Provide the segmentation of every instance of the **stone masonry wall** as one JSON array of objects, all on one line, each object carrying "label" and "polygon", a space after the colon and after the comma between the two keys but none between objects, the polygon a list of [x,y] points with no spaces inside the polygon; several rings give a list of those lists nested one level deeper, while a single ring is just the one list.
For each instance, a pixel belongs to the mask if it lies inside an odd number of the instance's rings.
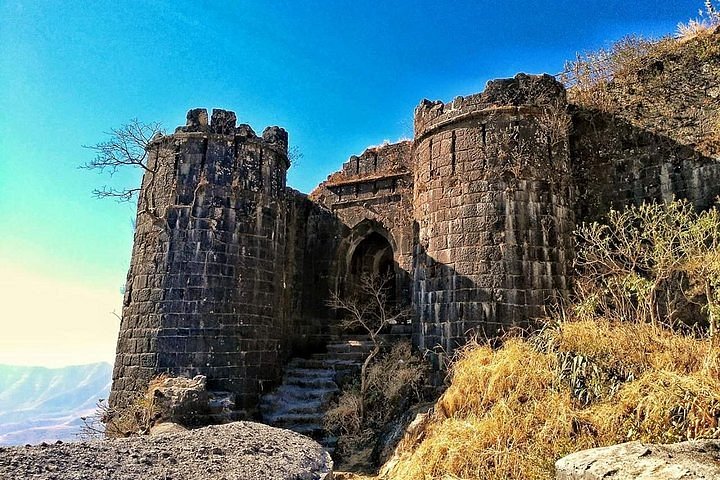
[{"label": "stone masonry wall", "polygon": [[329,295],[371,268],[395,268],[397,300],[414,306],[413,339],[417,348],[450,353],[474,334],[491,338],[512,327],[527,327],[569,292],[573,250],[573,232],[578,222],[599,220],[610,209],[643,202],[687,198],[699,208],[711,206],[720,192],[720,107],[718,31],[651,57],[636,74],[607,84],[607,111],[567,103],[565,88],[550,76],[524,76],[489,82],[485,91],[446,103],[423,101],[415,111],[415,140],[374,147],[348,161],[308,196],[285,188],[285,174],[288,167],[286,131],[272,126],[259,137],[246,125],[236,126],[234,113],[215,109],[210,122],[204,110],[190,110],[187,125],[151,142],[148,173],[144,176],[110,399],[112,405],[122,405],[144,389],[149,379],[162,372],[185,376],[207,375],[210,389],[234,391],[240,408],[254,406],[259,394],[276,382],[287,355],[319,350],[334,326],[333,312],[325,306]]},{"label": "stone masonry wall", "polygon": [[410,271],[412,267],[413,226],[412,191],[412,144],[408,141],[368,148],[361,156],[353,156],[343,164],[342,169],[330,176],[309,195],[314,201],[328,209],[346,228],[334,255],[336,263],[335,270],[337,277],[335,288],[341,287],[348,270],[350,260],[357,245],[374,232],[380,233],[391,244],[396,265],[397,291],[402,302],[410,297]]},{"label": "stone masonry wall", "polygon": [[513,79],[491,82],[484,93],[454,100],[448,104],[424,101],[415,111],[415,182],[414,197],[415,217],[419,227],[414,259],[413,300],[419,320],[414,341],[422,348],[434,349],[438,345],[449,354],[474,334],[492,338],[502,330],[517,326],[526,327],[533,317],[542,315],[545,307],[567,293],[574,221],[567,145],[569,120],[565,112],[564,88],[551,77],[519,75]]},{"label": "stone masonry wall", "polygon": [[638,204],[644,201],[668,201],[674,198],[687,198],[699,209],[710,208],[719,192],[720,178],[720,87],[717,80],[720,76],[720,26],[715,31],[685,41],[660,43],[653,54],[643,59],[637,70],[609,83],[602,92],[604,99],[600,106],[579,104],[573,106],[573,131],[571,145],[572,164],[579,193],[577,209],[579,219],[584,221],[599,220],[611,208],[618,209],[630,204]]},{"label": "stone masonry wall", "polygon": [[130,271],[128,276],[110,400],[111,405],[121,405],[143,390],[151,377],[164,372],[192,377],[197,374],[207,375],[210,389],[231,391],[236,394],[237,406],[252,406],[265,383],[271,383],[277,379],[292,329],[284,290],[289,287],[295,265],[287,260],[286,196],[285,175],[288,167],[286,131],[270,126],[259,138],[248,125],[235,126],[235,113],[214,109],[210,123],[205,110],[190,110],[187,126],[178,128],[174,134],[155,139],[150,148],[149,166],[155,173],[146,173],[138,209],[137,226]]},{"label": "stone masonry wall", "polygon": [[322,349],[327,340],[330,325],[334,324],[334,313],[327,306],[330,292],[334,290],[337,280],[337,262],[334,254],[338,249],[342,238],[347,235],[347,227],[330,211],[309,199],[308,196],[293,190],[288,190],[288,222],[293,225],[294,241],[288,244],[294,244],[293,258],[288,254],[288,261],[295,263],[296,268],[291,290],[292,304],[287,308],[293,318],[294,329],[290,337],[293,344],[291,350],[294,354],[302,354]]}]

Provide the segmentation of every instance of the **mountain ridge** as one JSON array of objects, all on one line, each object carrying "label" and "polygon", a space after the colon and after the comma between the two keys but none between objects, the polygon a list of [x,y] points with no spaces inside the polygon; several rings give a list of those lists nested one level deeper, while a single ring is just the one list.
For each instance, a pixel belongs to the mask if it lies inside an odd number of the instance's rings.
[{"label": "mountain ridge", "polygon": [[96,411],[98,401],[107,397],[111,383],[112,366],[106,361],[82,365],[74,365],[56,368],[35,366],[0,365],[0,445],[15,445],[19,444],[76,440],[81,430],[82,422],[81,417],[90,415]]}]

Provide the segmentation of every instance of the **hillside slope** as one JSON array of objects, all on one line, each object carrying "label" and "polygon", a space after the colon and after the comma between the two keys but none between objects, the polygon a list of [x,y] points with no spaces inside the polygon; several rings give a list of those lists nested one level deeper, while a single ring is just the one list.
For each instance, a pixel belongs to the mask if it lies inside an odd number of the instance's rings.
[{"label": "hillside slope", "polygon": [[95,411],[97,400],[107,398],[110,388],[112,367],[106,363],[54,368],[0,365],[0,445],[13,445],[17,444],[75,440],[81,425],[80,417],[88,415]]},{"label": "hillside slope", "polygon": [[[499,350],[484,346],[469,347],[453,367],[451,385],[428,417],[400,443],[395,458],[384,467],[381,478],[395,480],[441,478],[522,479],[554,479],[554,460],[575,451],[633,440],[660,443],[720,436],[720,361],[716,337],[686,335],[623,316],[623,321],[608,321],[595,303],[587,303],[585,312],[568,308],[561,322],[549,321],[545,330],[529,338],[507,338]],[[580,185],[578,190],[592,193],[585,198],[602,199],[584,206],[584,218],[601,218],[612,207],[621,209],[635,202],[668,200],[667,192],[661,188],[661,176],[648,173],[646,189],[629,198],[617,194],[623,181],[634,180],[663,165],[673,173],[680,170],[690,181],[697,169],[720,162],[720,28],[710,29],[690,38],[655,41],[627,40],[604,52],[579,60],[575,87],[569,91],[574,119],[574,168],[587,168],[588,185]],[[621,304],[621,294],[633,305],[644,301],[639,286],[651,272],[639,268],[604,290],[590,292],[599,297],[616,287],[613,308]],[[709,248],[696,260],[708,270],[707,286],[720,277],[717,242],[698,242]],[[699,307],[682,320],[694,325],[708,319],[709,303],[719,295],[707,289],[694,297]],[[638,224],[618,230],[605,246],[612,246]],[[706,209],[714,200],[697,195],[692,204]],[[681,288],[671,292],[669,280],[664,285],[671,294],[689,294]],[[642,247],[651,250],[648,237],[643,237]],[[657,188],[657,195],[647,194],[650,188]],[[598,192],[598,185],[613,186]]]}]

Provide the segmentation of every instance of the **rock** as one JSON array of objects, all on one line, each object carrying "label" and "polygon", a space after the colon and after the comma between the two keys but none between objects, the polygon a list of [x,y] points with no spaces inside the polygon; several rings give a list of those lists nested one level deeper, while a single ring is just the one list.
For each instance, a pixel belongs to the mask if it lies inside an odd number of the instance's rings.
[{"label": "rock", "polygon": [[154,425],[150,428],[149,435],[160,435],[170,433],[176,433],[186,431],[188,429],[177,423],[169,422]]},{"label": "rock", "polygon": [[[234,423],[154,436],[108,439],[98,441],[55,444],[44,447],[39,446],[6,448],[0,452],[0,479],[32,478],[41,480],[62,479],[86,480],[104,478],[115,480],[166,479],[181,480],[256,480],[332,480],[332,464],[329,454],[319,444],[308,438],[290,431],[249,422]],[[47,466],[61,466],[55,471]]]},{"label": "rock", "polygon": [[434,405],[433,401],[415,406],[395,420],[390,422],[383,430],[373,453],[373,458],[376,464],[383,465],[393,463],[390,461],[395,455],[396,448],[402,440],[405,444],[414,442],[414,440],[422,435],[427,424],[427,418]]},{"label": "rock", "polygon": [[[425,436],[425,433],[432,420],[432,409],[425,407],[425,413],[417,413],[410,423],[405,428],[403,437],[395,447],[393,454],[384,464],[381,468],[378,474],[379,478],[388,478],[392,477],[396,467],[408,452],[411,452],[418,446]],[[418,406],[414,411],[421,412],[424,406]],[[432,404],[423,404],[427,406]]]},{"label": "rock", "polygon": [[202,418],[210,413],[210,395],[206,388],[207,378],[199,374],[192,379],[181,377],[172,377],[165,379],[156,386],[151,387],[153,406],[156,412],[153,423],[157,424],[170,422],[180,424],[187,427],[199,426]]},{"label": "rock", "polygon": [[562,458],[555,463],[557,480],[677,480],[692,480],[720,478],[720,440],[696,440],[666,445],[645,444],[638,441],[580,451]]}]

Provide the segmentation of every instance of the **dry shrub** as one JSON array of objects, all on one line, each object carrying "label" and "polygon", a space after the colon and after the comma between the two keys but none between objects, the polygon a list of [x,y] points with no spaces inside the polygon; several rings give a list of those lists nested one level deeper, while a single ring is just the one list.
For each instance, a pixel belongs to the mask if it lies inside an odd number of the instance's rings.
[{"label": "dry shrub", "polygon": [[368,394],[370,403],[375,405],[374,411],[378,422],[383,423],[400,408],[405,409],[407,401],[419,401],[421,394],[420,390],[424,382],[427,371],[427,367],[418,356],[414,355],[410,341],[401,341],[394,345],[389,352],[369,367],[367,372]]},{"label": "dry shrub", "polygon": [[338,436],[338,447],[335,454],[345,461],[363,451],[369,457],[381,439],[382,433],[387,426],[401,417],[413,404],[422,400],[423,396],[422,387],[425,382],[428,367],[422,359],[413,353],[411,345],[407,340],[395,344],[386,352],[377,356],[367,369],[366,389],[364,398],[358,383],[348,385],[332,408],[325,413],[324,427],[330,433]]},{"label": "dry shrub", "polygon": [[571,103],[610,113],[618,113],[626,107],[622,97],[618,95],[618,86],[623,85],[638,87],[648,78],[643,79],[644,75],[653,70],[654,66],[665,59],[680,55],[700,61],[708,60],[718,55],[720,47],[717,37],[720,19],[716,11],[709,11],[704,18],[679,25],[677,38],[669,36],[657,39],[640,37],[632,35],[622,38],[608,47],[577,54],[574,60],[566,62],[565,67],[559,77],[568,89],[568,97]]},{"label": "dry shrub", "polygon": [[608,87],[611,82],[625,81],[640,70],[648,58],[654,47],[660,42],[636,36],[628,36],[616,42],[608,48],[577,54],[575,60],[566,62],[564,70],[560,77],[568,89],[568,97],[571,102],[587,107],[609,112],[614,112],[617,108],[615,97]]},{"label": "dry shrub", "polygon": [[704,5],[704,10],[699,10],[699,18],[692,19],[686,23],[679,23],[677,27],[677,37],[682,41],[687,41],[700,36],[707,35],[711,30],[720,25],[720,14],[714,4],[714,0],[705,0]]},{"label": "dry shrub", "polygon": [[342,435],[354,435],[359,433],[362,425],[361,412],[361,404],[362,400],[358,390],[354,389],[344,391],[339,398],[333,408],[326,412],[324,419],[324,425],[326,430],[338,432]]},{"label": "dry shrub", "polygon": [[159,387],[170,377],[166,374],[162,374],[153,378],[149,381],[147,389],[144,394],[139,394],[126,405],[119,408],[110,408],[105,406],[101,416],[101,420],[105,425],[105,435],[109,437],[126,437],[147,434],[158,412],[154,402],[154,392]]},{"label": "dry shrub", "polygon": [[[424,438],[413,450],[401,452],[400,461],[390,470],[388,478],[405,480],[439,478],[516,479],[554,479],[554,461],[573,451],[638,439],[654,443],[693,438],[718,436],[718,419],[720,415],[720,381],[718,375],[718,357],[711,340],[687,337],[656,326],[592,321],[576,322],[568,321],[547,329],[528,340],[510,339],[497,351],[477,345],[465,351],[453,368],[451,385],[439,401]],[[578,396],[572,385],[573,374],[576,380],[591,371],[604,383],[588,401]],[[587,360],[576,364],[574,374],[562,366],[567,354]]]}]

